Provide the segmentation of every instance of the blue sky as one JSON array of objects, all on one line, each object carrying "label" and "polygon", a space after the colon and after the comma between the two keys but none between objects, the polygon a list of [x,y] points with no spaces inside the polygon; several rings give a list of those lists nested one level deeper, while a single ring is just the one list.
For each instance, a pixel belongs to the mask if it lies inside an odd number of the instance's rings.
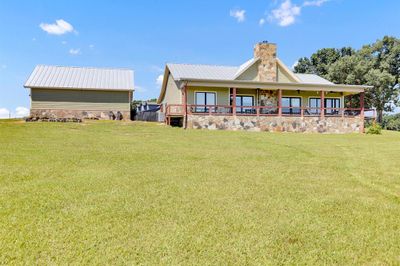
[{"label": "blue sky", "polygon": [[163,1],[149,0],[126,1],[118,0],[109,1],[39,0],[33,1],[1,0],[0,8],[0,116],[9,110],[13,115],[24,113],[29,106],[29,92],[22,86],[36,64],[111,67],[126,67],[135,70],[136,99],[145,99],[157,97],[159,92],[157,78],[161,75],[166,62],[205,64],[238,65],[252,57],[252,50],[255,43],[263,40],[278,43],[278,56],[290,67],[299,57],[308,56],[319,48],[350,46],[357,48],[364,44],[373,42],[385,35],[400,37],[400,23],[398,16],[400,1],[370,0],[363,1],[349,0],[242,0]]}]

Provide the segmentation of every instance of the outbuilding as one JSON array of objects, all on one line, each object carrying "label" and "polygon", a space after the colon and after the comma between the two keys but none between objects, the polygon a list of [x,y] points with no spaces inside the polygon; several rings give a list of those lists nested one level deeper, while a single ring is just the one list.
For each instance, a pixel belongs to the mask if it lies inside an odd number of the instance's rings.
[{"label": "outbuilding", "polygon": [[36,117],[71,118],[109,119],[111,113],[116,115],[119,111],[123,119],[130,119],[131,102],[134,90],[134,75],[132,70],[127,69],[59,66],[37,65],[23,87],[30,89],[30,96],[31,102],[30,115]]}]

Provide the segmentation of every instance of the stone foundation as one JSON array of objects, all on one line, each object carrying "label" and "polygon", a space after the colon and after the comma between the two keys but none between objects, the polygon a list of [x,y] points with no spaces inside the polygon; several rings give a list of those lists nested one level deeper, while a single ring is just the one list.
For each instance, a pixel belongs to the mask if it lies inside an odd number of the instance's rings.
[{"label": "stone foundation", "polygon": [[[30,109],[30,116],[40,118],[69,118],[88,119],[109,120],[109,110],[105,111],[93,111],[71,110],[67,110],[63,109],[59,110],[54,109],[50,110],[38,109]],[[124,120],[130,120],[130,111],[120,111],[122,114]],[[119,110],[112,110],[115,116]]]},{"label": "stone foundation", "polygon": [[188,128],[197,129],[222,130],[241,130],[256,131],[279,132],[293,132],[316,133],[361,133],[364,126],[362,117],[326,117],[322,119],[319,117],[292,117],[262,116],[258,117],[254,116],[217,116],[195,115],[188,115]]}]

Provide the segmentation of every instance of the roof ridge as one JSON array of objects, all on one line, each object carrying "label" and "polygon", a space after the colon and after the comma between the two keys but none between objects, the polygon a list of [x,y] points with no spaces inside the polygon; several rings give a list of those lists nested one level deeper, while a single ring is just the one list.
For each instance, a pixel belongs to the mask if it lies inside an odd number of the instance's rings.
[{"label": "roof ridge", "polygon": [[88,69],[104,69],[121,70],[125,70],[134,71],[133,69],[126,67],[103,67],[85,66],[75,66],[57,65],[51,65],[43,64],[39,64],[35,66],[38,67],[38,66],[53,67],[73,68]]}]

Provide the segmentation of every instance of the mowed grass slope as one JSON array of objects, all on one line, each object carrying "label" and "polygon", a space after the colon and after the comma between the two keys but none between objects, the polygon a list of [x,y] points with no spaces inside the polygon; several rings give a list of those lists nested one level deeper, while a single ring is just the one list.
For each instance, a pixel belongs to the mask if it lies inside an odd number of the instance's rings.
[{"label": "mowed grass slope", "polygon": [[39,123],[24,123],[20,121],[1,121],[0,126],[0,262],[7,263],[68,264],[201,264],[400,264],[400,133],[386,132],[381,136],[353,135],[281,134],[243,132],[184,130],[150,123],[94,122],[79,124]]}]

